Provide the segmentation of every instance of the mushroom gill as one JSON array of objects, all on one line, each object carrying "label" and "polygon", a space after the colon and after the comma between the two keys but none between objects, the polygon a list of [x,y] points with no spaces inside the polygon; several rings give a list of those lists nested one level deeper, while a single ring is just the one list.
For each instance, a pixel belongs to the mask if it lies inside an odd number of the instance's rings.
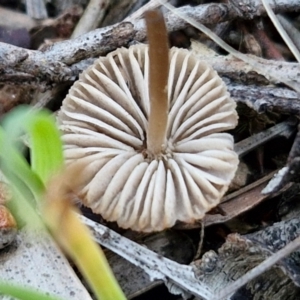
[{"label": "mushroom gill", "polygon": [[[165,142],[159,155],[151,153],[148,148],[150,106],[149,93],[149,64],[148,45],[133,45],[129,49],[121,48],[99,59],[81,75],[79,80],[73,85],[63,103],[58,119],[65,148],[65,156],[68,164],[81,163],[84,182],[79,193],[84,204],[109,221],[116,221],[120,227],[141,231],[159,231],[173,226],[176,221],[191,223],[204,217],[205,213],[218,204],[234,176],[238,163],[238,158],[233,149],[233,137],[229,134],[220,132],[235,128],[237,121],[235,103],[229,96],[224,83],[213,69],[199,60],[186,50],[175,48],[169,49],[169,72],[167,84],[168,113],[165,134]],[[159,113],[159,108],[155,108],[154,115]]]}]

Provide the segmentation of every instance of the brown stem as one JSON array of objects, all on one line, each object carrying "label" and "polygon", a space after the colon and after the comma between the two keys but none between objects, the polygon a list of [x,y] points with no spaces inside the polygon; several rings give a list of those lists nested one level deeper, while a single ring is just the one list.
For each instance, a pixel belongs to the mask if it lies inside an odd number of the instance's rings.
[{"label": "brown stem", "polygon": [[275,60],[284,61],[284,59],[282,55],[278,49],[276,47],[273,42],[268,35],[268,34],[264,28],[257,22],[252,22],[252,26],[251,26],[253,34],[261,46],[262,49],[266,58]]},{"label": "brown stem", "polygon": [[168,118],[168,102],[167,87],[169,63],[168,55],[169,51],[166,26],[162,14],[157,11],[147,11],[145,15],[149,45],[149,59],[150,63],[149,74],[150,110],[147,141],[147,148],[150,155],[158,156],[164,150],[166,142],[166,133]]}]

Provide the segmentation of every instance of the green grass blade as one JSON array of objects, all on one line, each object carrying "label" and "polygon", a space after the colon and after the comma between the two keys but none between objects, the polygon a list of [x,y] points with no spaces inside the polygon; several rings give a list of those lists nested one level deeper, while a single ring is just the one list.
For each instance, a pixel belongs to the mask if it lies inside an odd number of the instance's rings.
[{"label": "green grass blade", "polygon": [[5,129],[5,131],[10,133],[9,139],[13,140],[17,140],[23,130],[29,135],[30,143],[31,163],[32,169],[42,180],[42,182],[46,183],[52,175],[59,171],[63,164],[63,153],[62,144],[59,131],[57,128],[54,117],[46,110],[38,111],[30,110],[29,107],[21,106],[13,110],[5,120],[3,125]]},{"label": "green grass blade", "polygon": [[31,288],[23,287],[17,285],[13,285],[8,283],[2,282],[0,282],[0,293],[3,294],[11,296],[21,300],[60,300],[62,299],[54,296],[50,296],[32,289]]},{"label": "green grass blade", "polygon": [[35,227],[41,227],[41,221],[36,211],[36,202],[45,190],[44,186],[38,175],[32,171],[29,164],[18,150],[14,146],[8,138],[7,139],[8,134],[4,132],[0,126],[0,153],[1,171],[10,183],[13,195],[13,199],[8,203],[11,208],[13,208],[14,214],[17,219],[19,225],[25,222],[26,223]]},{"label": "green grass blade", "polygon": [[55,123],[55,119],[46,111],[40,111],[31,118],[26,125],[26,129],[30,135],[31,141],[31,161],[32,169],[40,176],[44,183],[48,182],[49,179],[62,168],[63,162],[63,153],[62,144],[59,132]]},{"label": "green grass blade", "polygon": [[[53,118],[47,112],[39,111],[31,111],[28,107],[22,106],[15,109],[6,116],[3,122],[3,130],[0,126],[0,148],[1,170],[11,184],[13,191],[13,201],[9,204],[14,210],[19,224],[24,222],[35,227],[41,227],[42,223],[38,215],[36,203],[41,199],[45,189],[44,182],[50,178],[52,172],[56,171],[61,167],[63,159],[60,137]],[[28,133],[32,143],[31,152],[31,160],[34,162],[35,170],[32,169],[22,153],[22,143],[20,143],[20,137],[24,132]],[[57,150],[53,150],[52,147],[57,147]],[[50,134],[50,138],[46,137]],[[51,146],[48,141],[53,144]]]},{"label": "green grass blade", "polygon": [[[8,133],[5,133],[1,127],[0,130],[0,149],[1,165],[1,169],[3,173],[11,183],[23,182],[24,184],[21,189],[20,192],[25,195],[31,195],[37,199],[41,194],[44,190],[44,186],[38,175],[31,171],[30,166],[23,156],[13,145],[8,137]],[[35,199],[31,199],[31,203],[33,203]]]}]

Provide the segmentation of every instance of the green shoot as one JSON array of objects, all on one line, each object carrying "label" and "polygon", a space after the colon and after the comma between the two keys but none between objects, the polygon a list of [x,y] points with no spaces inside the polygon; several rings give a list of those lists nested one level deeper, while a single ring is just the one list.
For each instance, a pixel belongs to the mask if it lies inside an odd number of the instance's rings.
[{"label": "green shoot", "polygon": [[[76,189],[67,185],[71,181],[74,173],[63,171],[63,149],[59,131],[56,126],[54,118],[46,111],[34,111],[27,107],[21,106],[10,112],[3,121],[3,128],[0,128],[0,148],[1,170],[9,181],[13,191],[13,205],[16,209],[21,220],[26,223],[44,230],[46,225],[50,230],[53,236],[59,243],[65,251],[74,261],[90,284],[98,299],[105,300],[121,300],[126,299],[113,274],[100,247],[94,241],[90,231],[79,220],[69,198],[69,193]],[[38,295],[32,290],[0,283],[0,292],[25,300],[34,299],[50,300],[55,298]],[[22,154],[21,138],[25,134],[29,136],[31,167]],[[38,211],[42,207],[42,211]]]},{"label": "green shoot", "polygon": [[28,110],[29,108],[21,105],[11,112],[8,117],[4,119],[3,127],[9,136],[9,140],[12,141],[19,139],[21,134],[25,132],[29,135],[30,148],[31,152],[31,169],[39,176],[43,183],[45,183],[56,173],[63,167],[63,157],[62,144],[59,131],[55,125],[55,119],[47,110],[39,111]]},{"label": "green shoot", "polygon": [[4,282],[0,282],[0,290],[2,294],[8,295],[12,297],[14,297],[21,300],[60,300],[61,298],[46,295],[46,294],[36,291],[32,289],[21,287]]}]

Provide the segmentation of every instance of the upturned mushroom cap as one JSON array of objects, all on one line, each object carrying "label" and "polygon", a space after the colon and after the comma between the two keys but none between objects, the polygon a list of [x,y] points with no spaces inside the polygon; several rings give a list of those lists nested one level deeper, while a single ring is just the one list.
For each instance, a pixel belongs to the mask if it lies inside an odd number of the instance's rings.
[{"label": "upturned mushroom cap", "polygon": [[172,48],[169,54],[169,68],[168,89],[169,110],[166,137],[163,153],[153,156],[147,150],[148,121],[150,112],[149,87],[149,61],[147,45],[135,45],[127,49],[121,48],[99,59],[81,75],[79,80],[73,85],[63,103],[58,119],[63,135],[67,163],[80,163],[84,166],[82,170],[84,184],[80,192],[83,203],[95,212],[101,214],[107,221],[117,221],[119,226],[139,231],[158,231],[173,226],[176,221],[191,223],[204,217],[205,213],[218,204],[234,176],[238,163],[238,158],[233,149],[233,137],[229,134],[220,132],[235,128],[237,121],[235,103],[229,96],[224,83],[213,69],[197,59],[187,50]]}]

